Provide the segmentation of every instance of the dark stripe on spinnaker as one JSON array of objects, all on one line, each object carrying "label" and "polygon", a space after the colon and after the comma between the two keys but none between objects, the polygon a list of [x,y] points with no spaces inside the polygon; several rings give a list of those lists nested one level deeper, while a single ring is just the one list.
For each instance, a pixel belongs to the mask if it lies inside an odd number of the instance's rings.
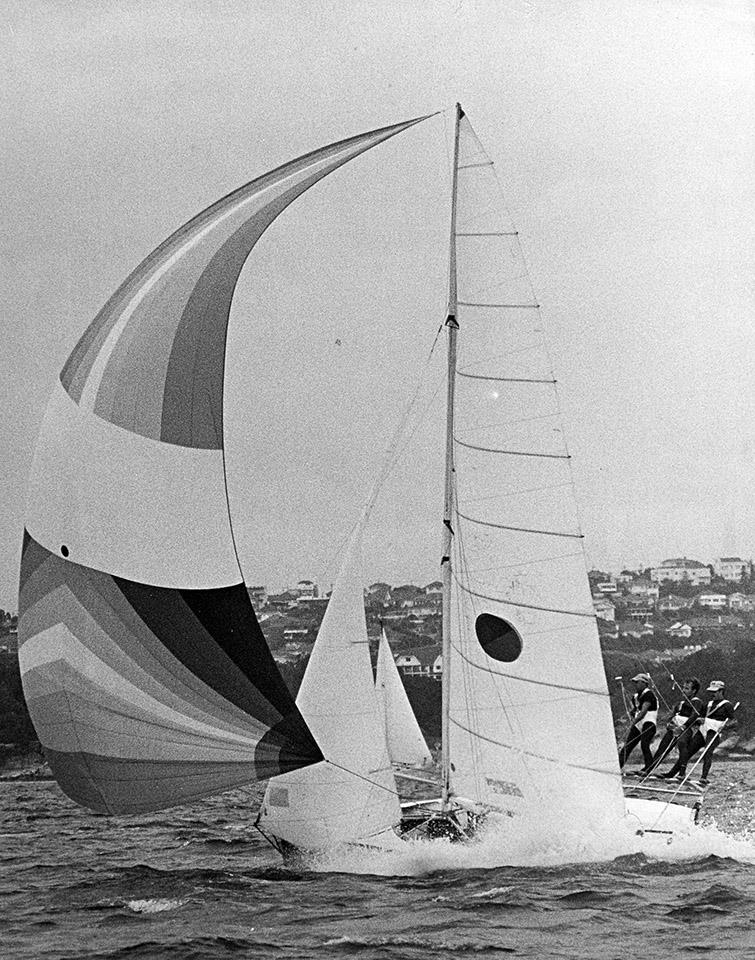
[{"label": "dark stripe on spinnaker", "polygon": [[96,812],[126,814],[141,813],[183,804],[258,780],[267,778],[296,767],[286,768],[276,747],[266,745],[252,763],[217,763],[182,761],[127,760],[86,753],[68,753],[45,748],[45,754],[54,776],[67,796],[76,802]]}]

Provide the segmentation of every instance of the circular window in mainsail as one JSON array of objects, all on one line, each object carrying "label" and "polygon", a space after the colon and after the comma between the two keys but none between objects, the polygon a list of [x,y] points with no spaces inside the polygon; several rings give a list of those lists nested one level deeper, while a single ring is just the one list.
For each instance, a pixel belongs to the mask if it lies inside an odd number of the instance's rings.
[{"label": "circular window in mainsail", "polygon": [[521,638],[515,628],[505,620],[492,614],[484,613],[478,616],[475,623],[475,629],[478,640],[486,654],[496,660],[504,662],[512,662],[520,656],[523,647]]}]

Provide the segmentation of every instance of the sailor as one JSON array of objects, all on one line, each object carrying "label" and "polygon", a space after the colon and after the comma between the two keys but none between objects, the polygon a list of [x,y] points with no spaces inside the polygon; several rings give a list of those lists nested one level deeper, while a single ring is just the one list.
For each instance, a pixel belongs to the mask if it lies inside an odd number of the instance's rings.
[{"label": "sailor", "polygon": [[658,711],[658,701],[656,695],[651,688],[651,677],[646,673],[641,673],[633,677],[631,682],[635,685],[635,692],[632,698],[633,709],[632,714],[632,723],[627,733],[624,745],[619,752],[619,764],[622,769],[635,747],[639,742],[643,754],[644,766],[641,774],[647,773],[652,765],[653,759],[650,747],[656,731]]},{"label": "sailor", "polygon": [[734,717],[734,706],[724,697],[725,683],[714,679],[706,690],[713,695],[690,730],[691,736],[682,739],[679,744],[679,759],[663,778],[669,779],[675,776],[680,780],[686,779],[686,769],[689,761],[699,750],[704,749],[702,776],[698,782],[700,786],[707,786],[709,782],[709,774],[714,752],[720,739],[720,732],[724,725],[733,728],[736,724]]},{"label": "sailor", "polygon": [[702,767],[702,776],[699,782],[700,786],[707,786],[709,782],[709,774],[714,752],[721,738],[721,730],[726,725],[730,730],[736,726],[733,704],[724,696],[725,690],[725,682],[718,680],[714,680],[709,684],[708,691],[713,695],[706,706],[700,731],[705,751]]},{"label": "sailor", "polygon": [[695,677],[691,677],[683,682],[681,686],[682,698],[675,706],[666,727],[666,731],[659,745],[654,754],[651,769],[655,768],[667,757],[673,746],[679,747],[681,741],[688,742],[694,733],[694,724],[703,711],[703,703],[697,695],[700,688],[700,681]]}]

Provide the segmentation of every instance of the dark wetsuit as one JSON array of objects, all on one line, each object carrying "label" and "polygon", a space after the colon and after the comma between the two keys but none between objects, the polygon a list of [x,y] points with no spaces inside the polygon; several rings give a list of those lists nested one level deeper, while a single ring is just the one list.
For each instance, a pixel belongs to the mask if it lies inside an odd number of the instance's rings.
[{"label": "dark wetsuit", "polygon": [[703,708],[701,699],[695,696],[688,698],[686,697],[679,701],[674,710],[672,717],[673,728],[666,731],[654,755],[650,770],[656,767],[667,757],[675,743],[678,748],[680,743],[685,737],[688,742],[694,732],[692,728],[695,720],[701,715]]},{"label": "dark wetsuit", "polygon": [[[656,732],[656,723],[653,717],[649,716],[641,721],[641,728],[637,727],[633,721],[627,733],[624,746],[619,752],[619,766],[623,767],[637,744],[641,745],[644,763],[644,771],[648,771],[654,760],[650,747]],[[634,716],[647,705],[649,714],[657,716],[658,706],[657,696],[649,687],[647,687],[639,693],[633,694]]]}]

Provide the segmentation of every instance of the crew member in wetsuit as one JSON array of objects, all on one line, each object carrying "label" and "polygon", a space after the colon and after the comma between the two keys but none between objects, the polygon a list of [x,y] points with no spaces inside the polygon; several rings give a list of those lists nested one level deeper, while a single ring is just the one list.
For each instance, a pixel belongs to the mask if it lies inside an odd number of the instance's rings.
[{"label": "crew member in wetsuit", "polygon": [[632,682],[635,686],[635,692],[632,698],[633,707],[632,718],[632,723],[627,733],[624,745],[619,752],[619,764],[622,769],[638,742],[642,751],[644,763],[642,773],[647,773],[653,761],[652,753],[650,747],[656,731],[658,708],[658,701],[656,695],[651,688],[651,677],[645,673],[641,673],[632,678]]},{"label": "crew member in wetsuit", "polygon": [[724,725],[733,729],[736,724],[733,705],[724,697],[725,683],[714,679],[706,690],[713,695],[690,730],[692,734],[687,741],[679,744],[679,758],[670,771],[664,775],[664,780],[676,776],[680,780],[686,779],[686,768],[690,759],[701,749],[706,750],[703,760],[702,774],[699,784],[706,787],[709,783],[708,777],[715,749],[720,739],[720,732]]},{"label": "crew member in wetsuit", "polygon": [[657,767],[667,756],[675,744],[678,748],[684,737],[687,743],[694,733],[693,725],[703,711],[703,703],[697,695],[700,688],[700,680],[693,677],[684,681],[681,686],[682,698],[674,707],[671,717],[666,725],[666,731],[658,747],[654,753],[651,770]]}]

